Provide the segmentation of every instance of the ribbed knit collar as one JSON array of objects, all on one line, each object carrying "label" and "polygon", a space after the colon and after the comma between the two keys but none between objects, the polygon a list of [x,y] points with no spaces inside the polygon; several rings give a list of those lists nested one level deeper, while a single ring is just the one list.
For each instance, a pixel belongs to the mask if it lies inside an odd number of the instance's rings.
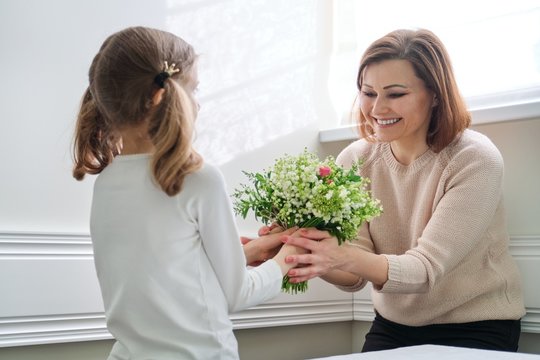
[{"label": "ribbed knit collar", "polygon": [[386,163],[391,170],[401,174],[412,174],[420,170],[436,156],[437,154],[430,149],[427,150],[410,164],[408,165],[404,165],[398,162],[394,156],[391,149],[390,143],[383,143],[381,147],[383,156]]}]

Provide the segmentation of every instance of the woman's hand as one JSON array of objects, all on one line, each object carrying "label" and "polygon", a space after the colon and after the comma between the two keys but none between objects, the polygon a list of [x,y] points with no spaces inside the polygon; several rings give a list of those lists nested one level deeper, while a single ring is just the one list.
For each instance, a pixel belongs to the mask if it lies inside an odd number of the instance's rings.
[{"label": "woman's hand", "polygon": [[318,230],[314,228],[299,229],[297,232],[284,238],[284,244],[293,245],[304,249],[307,253],[301,254],[288,255],[285,260],[289,264],[296,265],[293,269],[289,270],[288,275],[291,282],[300,282],[324,275],[331,271],[340,267],[344,260],[346,250],[338,245],[338,240],[326,231]]},{"label": "woman's hand", "polygon": [[331,283],[348,286],[355,283],[362,279],[370,281],[377,288],[382,287],[388,279],[388,261],[384,255],[371,253],[359,248],[345,245],[339,246],[337,239],[325,231],[311,228],[307,229],[301,229],[289,236],[284,237],[284,243],[300,247],[308,251],[308,254],[290,255],[284,260],[288,263],[296,266],[287,273],[291,282],[302,282],[318,276]]}]

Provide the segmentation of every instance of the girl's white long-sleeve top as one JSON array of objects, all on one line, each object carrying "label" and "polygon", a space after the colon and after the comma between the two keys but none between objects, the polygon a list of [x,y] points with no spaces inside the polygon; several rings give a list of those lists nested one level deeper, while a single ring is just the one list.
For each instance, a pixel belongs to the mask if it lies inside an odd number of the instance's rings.
[{"label": "girl's white long-sleeve top", "polygon": [[96,269],[102,293],[108,329],[117,340],[108,359],[238,359],[238,349],[228,314],[268,300],[280,293],[282,275],[278,264],[272,260],[252,269],[246,269],[246,260],[240,242],[230,201],[222,175],[216,167],[206,164],[198,171],[186,177],[181,192],[171,198],[154,183],[150,170],[150,154],[135,155],[117,156],[111,164],[104,169],[95,181],[90,224]]}]

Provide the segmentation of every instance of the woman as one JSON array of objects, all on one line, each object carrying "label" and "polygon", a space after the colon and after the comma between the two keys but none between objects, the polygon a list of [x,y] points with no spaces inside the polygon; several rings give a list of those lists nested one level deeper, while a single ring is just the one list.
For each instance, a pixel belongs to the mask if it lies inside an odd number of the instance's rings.
[{"label": "woman", "polygon": [[299,282],[318,276],[346,291],[356,291],[364,287],[369,280],[373,286],[372,297],[376,315],[362,351],[371,351],[423,344],[436,344],[511,351],[517,351],[520,329],[520,318],[525,314],[518,269],[509,252],[502,192],[503,160],[498,150],[486,136],[468,129],[470,117],[457,87],[447,52],[441,42],[432,32],[425,30],[396,30],[374,42],[366,51],[360,63],[357,80],[360,106],[359,125],[363,138],[347,146],[336,159],[345,167],[361,159],[363,163],[360,175],[370,177],[373,196],[381,200],[384,210],[383,215],[364,225],[355,243],[341,246],[328,233],[312,229],[302,229],[299,236],[288,236],[284,242],[310,250],[309,254],[291,255],[285,260],[302,265],[287,272],[292,281]]}]

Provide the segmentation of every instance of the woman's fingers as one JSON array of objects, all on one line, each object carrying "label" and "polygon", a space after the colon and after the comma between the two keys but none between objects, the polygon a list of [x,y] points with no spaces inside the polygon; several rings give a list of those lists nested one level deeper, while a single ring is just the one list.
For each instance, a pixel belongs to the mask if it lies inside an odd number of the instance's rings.
[{"label": "woman's fingers", "polygon": [[[288,245],[292,245],[298,248],[304,249],[308,252],[302,253],[292,254],[285,257],[285,262],[296,267],[304,265],[308,265],[309,267],[313,268],[313,264],[316,263],[316,258],[313,253],[320,244],[312,240],[308,239],[289,236],[284,236],[284,243]],[[304,269],[302,273],[306,273],[307,271],[305,267],[301,268]],[[293,272],[291,275],[298,275]]]},{"label": "woman's fingers", "polygon": [[328,236],[328,233],[317,230],[308,229],[304,233],[309,236],[318,238],[319,240],[315,241],[311,238],[304,237],[294,234],[290,236],[283,236],[283,243],[295,246],[309,251],[305,254],[294,254],[288,255],[285,259],[287,264],[293,265],[293,268],[289,270],[288,274],[293,282],[299,282],[323,275],[332,269],[336,263],[335,259],[336,255],[336,251],[339,247],[337,240],[333,237],[324,237],[324,235]]},{"label": "woman's fingers", "polygon": [[287,274],[291,282],[296,283],[306,281],[316,277],[320,276],[319,271],[317,271],[317,267],[313,265],[306,266],[296,267],[289,270]]},{"label": "woman's fingers", "polygon": [[308,238],[312,240],[316,240],[319,241],[328,238],[332,237],[328,232],[328,231],[319,230],[315,228],[299,228],[293,235]]},{"label": "woman's fingers", "polygon": [[305,249],[311,251],[315,250],[319,244],[318,243],[317,241],[313,241],[312,239],[298,236],[285,235],[281,237],[284,243],[304,248]]}]

